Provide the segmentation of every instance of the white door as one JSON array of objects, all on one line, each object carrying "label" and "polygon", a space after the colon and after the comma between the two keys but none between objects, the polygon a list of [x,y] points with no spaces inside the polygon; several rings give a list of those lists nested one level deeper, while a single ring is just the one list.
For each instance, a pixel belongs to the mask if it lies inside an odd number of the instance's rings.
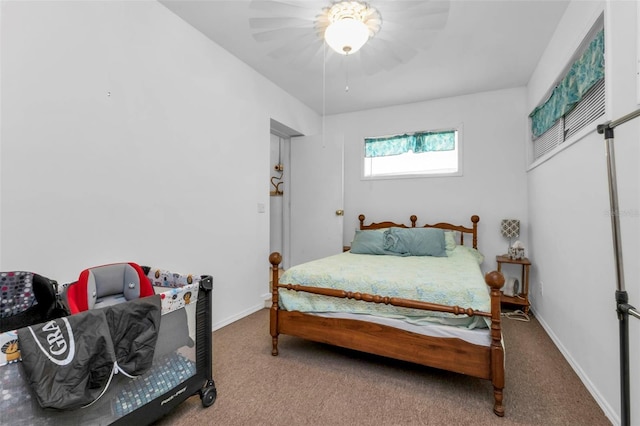
[{"label": "white door", "polygon": [[289,243],[288,257],[285,261],[285,267],[293,266],[301,263],[342,252],[343,242],[343,136],[327,136],[292,137],[290,145],[290,157],[289,236]]}]

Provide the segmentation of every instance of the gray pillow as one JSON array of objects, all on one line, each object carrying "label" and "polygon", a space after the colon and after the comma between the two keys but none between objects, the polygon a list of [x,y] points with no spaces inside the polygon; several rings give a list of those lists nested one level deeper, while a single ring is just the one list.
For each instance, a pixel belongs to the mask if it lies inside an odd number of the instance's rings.
[{"label": "gray pillow", "polygon": [[433,228],[390,228],[384,232],[383,241],[383,249],[404,255],[421,256],[447,257],[444,233],[443,229]]},{"label": "gray pillow", "polygon": [[383,249],[385,232],[380,230],[356,230],[354,238],[351,245],[350,252],[356,254],[387,255],[398,255],[401,254]]}]

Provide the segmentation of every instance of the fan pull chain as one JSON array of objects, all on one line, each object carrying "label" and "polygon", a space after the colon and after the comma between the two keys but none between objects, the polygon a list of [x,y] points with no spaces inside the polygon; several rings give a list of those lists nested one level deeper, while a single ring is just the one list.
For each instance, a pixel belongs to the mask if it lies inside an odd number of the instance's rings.
[{"label": "fan pull chain", "polygon": [[327,44],[323,42],[323,53],[322,76],[322,130],[321,128],[322,134],[322,144],[323,150],[325,147],[325,127],[326,105],[326,52]]},{"label": "fan pull chain", "polygon": [[345,60],[344,58],[345,64],[345,72],[346,76],[345,81],[345,92],[349,92],[349,81],[348,62],[348,51],[345,55]]}]

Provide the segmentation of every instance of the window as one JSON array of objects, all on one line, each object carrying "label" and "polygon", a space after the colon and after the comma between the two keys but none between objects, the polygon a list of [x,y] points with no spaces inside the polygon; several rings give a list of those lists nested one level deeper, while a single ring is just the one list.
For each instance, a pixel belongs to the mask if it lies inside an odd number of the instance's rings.
[{"label": "window", "polygon": [[585,45],[571,61],[571,65],[560,81],[553,89],[548,99],[536,108],[530,115],[531,130],[533,145],[534,161],[550,152],[583,129],[591,125],[605,113],[604,41],[604,31],[600,24],[586,41]]},{"label": "window", "polygon": [[363,165],[363,178],[368,179],[399,177],[461,175],[460,156],[461,152],[459,130],[455,129],[411,133],[390,136],[365,138],[364,142]]}]

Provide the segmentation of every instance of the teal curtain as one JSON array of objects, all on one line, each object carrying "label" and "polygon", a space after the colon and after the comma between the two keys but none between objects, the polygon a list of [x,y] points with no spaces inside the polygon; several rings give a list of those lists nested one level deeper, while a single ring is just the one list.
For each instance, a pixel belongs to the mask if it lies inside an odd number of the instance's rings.
[{"label": "teal curtain", "polygon": [[455,131],[445,131],[441,132],[419,132],[412,134],[406,134],[387,137],[375,138],[365,138],[365,158],[398,155],[412,151],[415,153],[420,153],[436,151],[449,151],[455,149]]},{"label": "teal curtain", "polygon": [[577,61],[573,63],[568,73],[555,88],[547,101],[533,110],[530,115],[532,126],[532,133],[535,138],[541,135],[549,129],[563,116],[573,109],[591,87],[604,78],[604,30],[600,30],[585,51]]}]

